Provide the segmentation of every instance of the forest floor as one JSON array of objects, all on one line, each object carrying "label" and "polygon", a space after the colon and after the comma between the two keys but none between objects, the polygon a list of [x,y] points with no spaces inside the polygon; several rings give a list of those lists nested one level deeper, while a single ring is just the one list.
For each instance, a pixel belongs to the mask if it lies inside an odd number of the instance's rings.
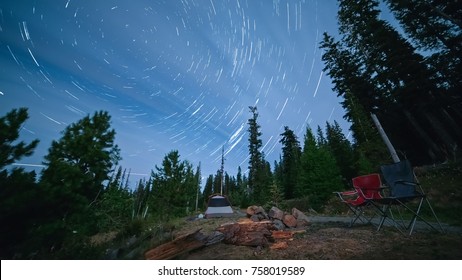
[{"label": "forest floor", "polygon": [[[287,211],[294,207],[304,212],[308,217],[310,221],[309,225],[301,229],[295,229],[299,232],[290,239],[279,241],[286,243],[276,247],[274,242],[264,247],[254,247],[230,245],[222,242],[182,254],[176,259],[189,259],[204,260],[208,259],[223,260],[290,260],[294,259],[309,260],[345,260],[349,259],[370,260],[399,260],[403,259],[414,260],[462,259],[462,200],[462,189],[460,185],[462,181],[462,164],[438,166],[420,167],[415,170],[420,182],[425,188],[427,194],[437,214],[444,226],[444,233],[429,230],[428,226],[418,222],[412,235],[403,234],[391,225],[385,226],[378,232],[375,224],[356,224],[349,228],[350,216],[347,207],[334,196],[324,208],[322,213],[313,212],[307,207],[308,203],[301,201],[285,202]],[[198,219],[192,218],[184,218],[169,222],[169,225],[162,228],[160,236],[145,238],[143,243],[134,250],[120,250],[117,258],[127,259],[143,259],[146,251],[175,238],[200,229],[203,234],[208,235],[224,224],[236,222],[246,218],[246,209],[235,208],[235,216],[228,218]]]},{"label": "forest floor", "polygon": [[[420,223],[416,225],[414,233],[410,236],[400,233],[395,227],[387,226],[377,232],[374,225],[355,224],[353,227],[349,227],[349,217],[341,217],[312,216],[310,225],[304,228],[305,232],[295,234],[293,238],[281,241],[287,243],[280,249],[272,249],[273,242],[265,247],[259,247],[237,246],[223,243],[223,242],[206,247],[182,255],[177,259],[196,260],[206,259],[221,260],[248,260],[252,259],[261,260],[337,260],[358,259],[362,260],[405,259],[435,260],[440,259],[462,259],[462,228],[444,225],[445,233],[431,231]],[[173,235],[178,236],[199,229],[206,234],[210,233],[222,224],[233,222],[243,218],[241,214],[233,218],[200,219],[193,221],[188,221],[176,229]]]}]

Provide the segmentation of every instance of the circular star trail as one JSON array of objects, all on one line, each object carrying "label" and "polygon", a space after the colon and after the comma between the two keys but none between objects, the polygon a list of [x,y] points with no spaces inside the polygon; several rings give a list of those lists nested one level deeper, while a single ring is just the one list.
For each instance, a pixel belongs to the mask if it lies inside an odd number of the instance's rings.
[{"label": "circular star trail", "polygon": [[297,134],[301,143],[307,126],[324,128],[326,121],[337,121],[343,126],[347,127],[339,101],[333,92],[330,80],[323,72],[322,54],[319,45],[323,32],[336,33],[336,1],[197,0],[167,1],[78,1],[74,0],[20,1],[5,0],[0,3],[0,111],[2,115],[14,108],[28,107],[30,117],[21,131],[21,140],[40,139],[40,143],[33,156],[22,160],[19,164],[35,166],[40,164],[52,141],[59,139],[60,133],[67,125],[98,110],[108,111],[112,117],[112,126],[117,132],[116,141],[121,149],[123,160],[119,163],[135,175],[147,175],[170,150],[179,150],[182,159],[187,159],[196,166],[201,163],[203,177],[215,173],[220,167],[222,146],[225,152],[225,170],[232,175],[240,165],[244,172],[248,166],[248,143],[247,120],[251,117],[248,107],[257,105],[265,157],[272,164],[281,154],[280,135],[286,125]]}]

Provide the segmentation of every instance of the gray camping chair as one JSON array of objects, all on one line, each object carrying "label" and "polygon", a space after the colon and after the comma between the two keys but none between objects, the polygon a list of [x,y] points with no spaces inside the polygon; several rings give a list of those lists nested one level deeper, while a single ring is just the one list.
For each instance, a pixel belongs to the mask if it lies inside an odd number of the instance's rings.
[{"label": "gray camping chair", "polygon": [[[440,232],[444,232],[443,228],[426,195],[416,178],[410,163],[407,159],[396,163],[381,166],[382,174],[389,191],[389,195],[379,199],[373,199],[372,201],[381,214],[382,217],[377,230],[380,230],[387,218],[391,220],[396,228],[402,232],[402,229],[409,230],[409,236],[413,231],[418,218],[433,229],[439,231],[434,225],[421,216],[421,212],[424,201],[429,208],[439,227]],[[410,212],[412,216],[408,224],[403,217],[401,212],[401,208]],[[392,211],[392,206],[396,206],[400,217],[395,217]],[[417,204],[412,204],[413,201],[417,201]]]}]

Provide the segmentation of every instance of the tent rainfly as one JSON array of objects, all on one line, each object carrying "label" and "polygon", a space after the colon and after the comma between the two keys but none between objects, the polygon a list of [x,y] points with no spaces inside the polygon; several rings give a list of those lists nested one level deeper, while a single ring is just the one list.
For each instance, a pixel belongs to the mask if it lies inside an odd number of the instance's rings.
[{"label": "tent rainfly", "polygon": [[233,211],[230,204],[229,200],[224,196],[220,195],[213,195],[209,197],[206,213],[205,211],[205,218],[224,217],[229,217],[233,215]]}]

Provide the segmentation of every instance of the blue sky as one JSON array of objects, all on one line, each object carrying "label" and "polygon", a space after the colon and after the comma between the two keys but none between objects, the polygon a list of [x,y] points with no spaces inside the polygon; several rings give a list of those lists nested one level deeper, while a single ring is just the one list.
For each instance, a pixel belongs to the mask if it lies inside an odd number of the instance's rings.
[{"label": "blue sky", "polygon": [[245,171],[248,166],[248,144],[247,121],[251,116],[248,107],[257,105],[265,155],[270,164],[279,159],[281,151],[279,139],[285,125],[295,131],[301,142],[307,125],[315,129],[319,125],[324,128],[326,121],[338,121],[348,134],[348,125],[342,118],[344,114],[328,76],[322,72],[323,66],[319,44],[323,32],[337,34],[337,1],[200,0],[130,1],[80,1],[74,0],[16,1],[5,0],[0,3],[0,115],[4,114],[14,108],[28,107],[30,117],[21,131],[21,140],[40,139],[40,144],[32,157],[22,159],[18,164],[40,165],[52,141],[60,138],[60,133],[67,125],[99,110],[107,110],[112,117],[112,126],[117,132],[116,141],[121,149],[123,159],[119,164],[132,171],[132,179],[136,180],[151,171],[170,150],[178,150],[182,158],[188,160],[196,166],[201,163],[203,177],[215,173],[220,167],[221,148],[224,144],[226,157],[225,168],[228,173],[235,174],[239,165]]}]

